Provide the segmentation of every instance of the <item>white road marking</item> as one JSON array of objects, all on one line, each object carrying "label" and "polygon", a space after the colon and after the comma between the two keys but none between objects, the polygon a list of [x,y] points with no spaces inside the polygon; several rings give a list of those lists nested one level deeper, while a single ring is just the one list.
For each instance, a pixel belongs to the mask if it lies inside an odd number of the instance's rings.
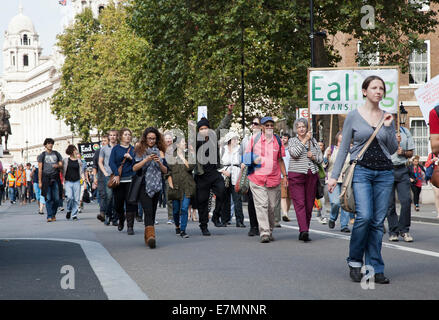
[{"label": "white road marking", "polygon": [[109,300],[149,300],[148,297],[123,269],[119,264],[99,242],[92,241],[73,239],[41,238],[3,238],[0,240],[37,240],[56,241],[76,243],[80,245],[87,258],[103,289]]},{"label": "white road marking", "polygon": [[[437,252],[408,247],[383,242],[382,245],[384,247],[404,251],[430,256],[439,258],[439,253]],[[339,234],[335,234],[330,232],[328,232],[317,230],[311,229],[308,231],[315,233],[324,235],[329,237],[341,239],[346,240],[350,240],[350,236],[343,235]],[[299,230],[299,227],[291,226],[283,224],[280,225],[283,227],[298,230]]]}]

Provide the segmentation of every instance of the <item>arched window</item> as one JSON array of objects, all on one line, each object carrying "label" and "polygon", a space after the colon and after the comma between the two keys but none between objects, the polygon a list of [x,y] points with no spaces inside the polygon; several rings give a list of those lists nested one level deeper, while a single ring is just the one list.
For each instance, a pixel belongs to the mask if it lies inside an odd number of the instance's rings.
[{"label": "arched window", "polygon": [[24,55],[23,58],[23,64],[24,66],[28,66],[29,64],[29,60],[28,55]]},{"label": "arched window", "polygon": [[23,45],[28,45],[28,38],[27,34],[24,34],[23,37]]}]

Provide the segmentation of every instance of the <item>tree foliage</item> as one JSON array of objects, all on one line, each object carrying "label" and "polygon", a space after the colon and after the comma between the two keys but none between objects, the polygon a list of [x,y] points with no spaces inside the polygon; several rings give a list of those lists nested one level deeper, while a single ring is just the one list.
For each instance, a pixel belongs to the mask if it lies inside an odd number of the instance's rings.
[{"label": "tree foliage", "polygon": [[[140,68],[136,79],[151,101],[160,106],[154,115],[161,123],[172,122],[179,123],[191,115],[198,105],[208,105],[209,117],[217,119],[222,116],[222,107],[231,102],[239,103],[240,91],[241,53],[244,57],[245,83],[245,98],[249,114],[259,109],[264,113],[291,115],[296,106],[307,106],[307,69],[310,65],[310,33],[309,0],[132,0],[130,26],[151,44],[144,53],[148,61]],[[365,15],[361,10],[366,1],[316,0],[314,4],[315,31],[324,31],[329,35],[335,35],[339,32],[345,33],[362,42],[362,49],[365,57],[379,51],[381,65],[400,65],[403,71],[407,70],[409,54],[415,49],[422,49],[422,44],[419,35],[431,32],[437,24],[436,12],[432,10],[425,12],[419,11],[420,2],[402,0],[390,1],[367,1],[375,9],[375,29],[364,29],[361,22]],[[335,66],[340,57],[327,36],[325,48],[329,66]]]},{"label": "tree foliage", "polygon": [[84,140],[88,140],[92,128],[97,128],[101,134],[112,128],[130,127],[136,135],[140,135],[144,128],[155,123],[149,116],[149,107],[144,98],[144,93],[134,84],[133,75],[137,67],[143,62],[144,58],[142,54],[148,46],[145,40],[136,36],[126,22],[126,12],[125,7],[111,5],[100,13],[99,19],[95,19],[90,9],[86,9],[83,13],[77,16],[74,25],[66,29],[64,33],[58,36],[58,45],[65,56],[65,62],[62,69],[61,85],[55,94],[52,101],[52,111],[69,125],[72,131],[79,133]]},{"label": "tree foliage", "polygon": [[[226,104],[235,103],[235,120],[239,120],[241,92],[241,71],[244,70],[247,125],[250,120],[249,115],[259,112],[283,117],[293,115],[297,106],[307,106],[307,69],[310,65],[310,29],[309,0],[126,0],[115,8],[112,4],[104,10],[97,20],[88,9],[76,17],[76,23],[58,37],[58,45],[65,57],[60,88],[53,98],[53,112],[86,140],[92,127],[104,132],[110,128],[131,127],[137,135],[147,126],[154,125],[164,128],[185,127],[188,119],[194,119],[198,105],[207,105],[210,119],[214,125],[224,116]],[[396,0],[392,1],[376,0],[366,1],[314,0],[314,30],[326,32],[325,52],[329,66],[335,66],[340,59],[331,39],[340,32],[351,35],[349,41],[360,40],[364,59],[358,58],[358,63],[365,64],[369,55],[379,52],[381,65],[398,65],[407,72],[409,55],[414,50],[422,50],[422,36],[433,31],[438,23],[436,10],[420,11],[422,1]],[[365,13],[361,10],[365,4],[373,6],[375,22],[373,30],[364,28]],[[437,4],[439,0],[433,0],[430,5]]]}]

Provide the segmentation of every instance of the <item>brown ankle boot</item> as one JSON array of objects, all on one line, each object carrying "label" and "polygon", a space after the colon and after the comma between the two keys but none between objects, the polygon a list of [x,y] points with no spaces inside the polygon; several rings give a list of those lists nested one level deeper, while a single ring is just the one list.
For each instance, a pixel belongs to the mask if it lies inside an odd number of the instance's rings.
[{"label": "brown ankle boot", "polygon": [[146,226],[145,229],[145,241],[146,245],[150,247],[151,249],[156,247],[155,232],[154,226]]}]

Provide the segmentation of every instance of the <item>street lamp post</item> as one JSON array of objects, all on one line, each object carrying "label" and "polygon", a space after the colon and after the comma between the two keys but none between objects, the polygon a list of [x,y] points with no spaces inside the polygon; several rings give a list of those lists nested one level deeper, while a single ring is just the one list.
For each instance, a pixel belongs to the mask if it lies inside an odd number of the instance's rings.
[{"label": "street lamp post", "polygon": [[313,0],[311,0],[309,1],[310,11],[310,31],[311,49],[311,67],[313,67],[315,66],[314,57],[314,31],[313,12]]},{"label": "street lamp post", "polygon": [[245,26],[241,25],[241,97],[242,117],[242,124],[243,136],[245,133],[245,97],[244,78],[244,27]]},{"label": "street lamp post", "polygon": [[[311,56],[311,67],[315,67],[314,50],[314,30],[313,11],[313,0],[311,0],[309,1],[310,13],[310,37],[311,43],[310,41],[311,48],[310,46]],[[312,122],[312,126],[313,136],[316,137],[316,131],[313,129],[316,128],[316,123],[315,116],[311,115]]]},{"label": "street lamp post", "polygon": [[400,107],[400,125],[403,126],[405,125],[407,118],[408,113],[405,109],[403,105],[403,103],[401,100]]}]

